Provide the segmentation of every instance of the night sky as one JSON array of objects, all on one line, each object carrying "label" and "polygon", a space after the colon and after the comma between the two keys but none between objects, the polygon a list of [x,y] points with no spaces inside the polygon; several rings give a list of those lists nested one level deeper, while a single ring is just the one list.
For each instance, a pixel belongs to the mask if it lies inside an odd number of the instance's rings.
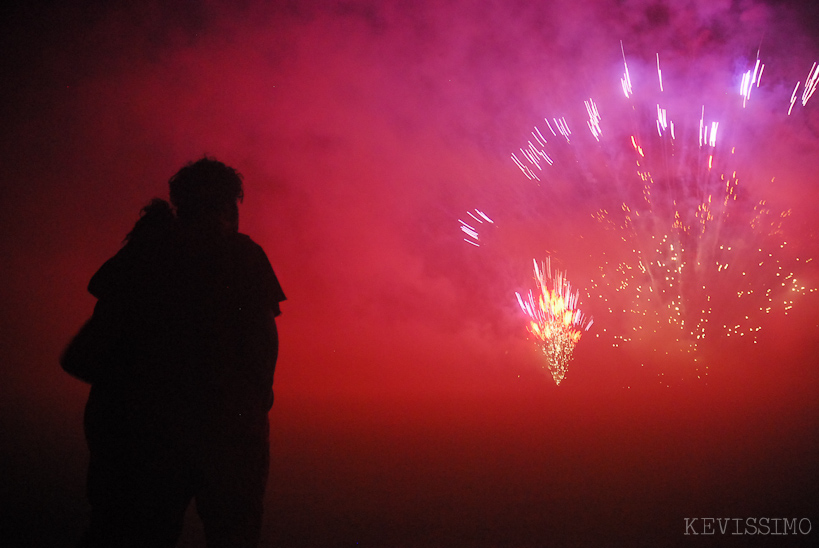
[{"label": "night sky", "polygon": [[[239,229],[264,247],[288,297],[278,321],[281,349],[276,373],[264,546],[608,546],[791,545],[816,541],[819,529],[819,284],[819,97],[801,101],[805,80],[819,56],[819,15],[812,2],[734,0],[647,1],[198,2],[18,2],[2,16],[0,343],[4,375],[0,388],[2,538],[13,546],[72,547],[88,520],[82,414],[89,387],[59,370],[58,355],[93,309],[87,280],[119,247],[148,200],[167,196],[167,181],[182,165],[207,153],[238,169],[246,182]],[[556,387],[514,295],[535,288],[531,261],[549,258],[579,292],[579,307],[595,321],[578,343],[566,379]],[[686,535],[686,518],[696,518],[759,518],[797,518],[809,535]],[[709,195],[714,212],[731,186],[731,209],[698,237],[674,235],[674,212],[693,220]],[[662,234],[690,250],[677,280],[662,281],[660,263],[675,262]],[[536,126],[555,165],[532,166],[522,155]],[[766,68],[743,108],[739,81],[759,56]],[[678,124],[675,139],[657,135],[657,101]],[[697,145],[700,119],[720,122],[717,145]],[[202,530],[192,511],[180,546],[201,546]],[[593,139],[583,101],[599,106],[602,140]],[[460,230],[477,208],[494,221],[477,225],[478,240]],[[651,208],[644,201],[640,171],[652,173]],[[566,139],[546,126],[564,117],[573,134]],[[623,93],[624,53],[635,92]],[[633,244],[640,245],[648,271],[640,275]],[[533,169],[540,180],[526,178],[511,154]],[[704,340],[689,334],[706,316]],[[795,83],[800,97],[787,115]]]}]

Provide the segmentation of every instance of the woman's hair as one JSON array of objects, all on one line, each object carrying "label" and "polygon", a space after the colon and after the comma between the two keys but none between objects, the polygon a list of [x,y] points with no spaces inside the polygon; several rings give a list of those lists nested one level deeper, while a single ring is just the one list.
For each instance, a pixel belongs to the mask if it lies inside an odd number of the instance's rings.
[{"label": "woman's hair", "polygon": [[125,238],[126,242],[139,244],[143,243],[148,244],[153,243],[169,234],[174,228],[176,222],[176,218],[170,205],[167,201],[157,198],[153,198],[149,204],[142,208],[140,213],[140,217],[129,234]]},{"label": "woman's hair", "polygon": [[229,207],[233,207],[243,199],[243,191],[242,176],[234,169],[215,159],[206,156],[195,162],[189,163],[179,170],[169,181],[169,188],[170,200],[176,210],[178,217],[183,220],[195,219],[204,220],[217,217]]}]

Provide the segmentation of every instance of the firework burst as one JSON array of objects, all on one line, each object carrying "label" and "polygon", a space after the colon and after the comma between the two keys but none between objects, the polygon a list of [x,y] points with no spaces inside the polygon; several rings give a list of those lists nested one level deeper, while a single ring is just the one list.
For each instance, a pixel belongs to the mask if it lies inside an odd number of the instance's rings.
[{"label": "firework burst", "polygon": [[[595,312],[600,328],[597,335],[615,347],[630,347],[638,358],[658,364],[663,382],[680,357],[694,367],[675,370],[701,378],[708,375],[710,366],[702,350],[726,339],[757,342],[765,317],[775,313],[787,315],[802,296],[817,290],[804,281],[812,258],[797,256],[798,248],[786,242],[791,210],[776,210],[761,193],[776,193],[773,177],[760,175],[754,164],[758,144],[748,137],[760,133],[754,125],[763,109],[755,108],[755,101],[769,101],[774,96],[761,85],[765,66],[758,54],[739,77],[735,92],[726,84],[724,94],[702,97],[689,89],[676,92],[676,79],[664,73],[656,54],[656,78],[634,79],[623,50],[623,71],[617,91],[599,100],[587,97],[535,127],[511,160],[533,185],[526,187],[542,196],[526,195],[514,218],[531,223],[531,235],[549,215],[583,207],[590,226],[573,224],[570,233],[551,229],[552,237],[542,245],[571,245],[584,291],[584,306]],[[563,381],[580,335],[591,326],[577,308],[579,291],[573,290],[562,272],[553,273],[548,260],[542,265],[535,264],[536,291],[516,298],[557,385]],[[771,108],[782,120],[765,119],[782,125],[795,108],[805,108],[819,81],[819,67],[812,67],[804,83],[801,102],[792,97]],[[491,221],[477,209],[459,222],[467,244],[481,246],[478,229]]]},{"label": "firework burst", "polygon": [[583,332],[588,330],[594,321],[590,318],[588,320],[578,308],[579,291],[574,291],[562,272],[556,272],[552,275],[550,259],[546,258],[545,267],[534,261],[534,274],[537,287],[537,296],[530,290],[526,299],[516,292],[518,303],[530,320],[528,328],[546,357],[549,370],[557,386],[564,379],[573,356],[573,351]]},{"label": "firework burst", "polygon": [[[597,266],[586,290],[593,306],[611,314],[606,322],[613,346],[629,344],[648,345],[660,358],[679,351],[692,358],[697,376],[706,376],[709,365],[701,363],[698,353],[706,338],[743,337],[756,342],[763,315],[778,311],[787,314],[799,296],[815,290],[798,281],[797,271],[812,260],[795,256],[784,238],[790,211],[776,211],[739,183],[754,178],[740,159],[754,155],[742,133],[753,90],[759,87],[765,66],[758,57],[742,76],[738,93],[693,107],[687,97],[676,97],[663,75],[657,54],[657,81],[647,91],[634,85],[624,53],[620,99],[607,105],[613,109],[609,127],[605,108],[590,98],[577,105],[577,122],[586,124],[593,140],[572,132],[573,116],[545,118],[543,128],[535,127],[527,143],[510,157],[528,180],[545,185],[555,182],[593,190],[587,202],[598,229],[592,238],[613,244],[600,255],[588,255]],[[550,292],[536,267],[536,278],[545,298],[519,302],[531,321],[529,330],[540,340],[556,382],[560,383],[580,332],[565,326],[563,332],[551,311],[549,296],[562,290],[563,278]],[[813,67],[805,83],[801,106],[805,106],[819,79],[819,70]],[[783,109],[782,117],[791,113],[795,99],[791,97],[791,109]]]}]

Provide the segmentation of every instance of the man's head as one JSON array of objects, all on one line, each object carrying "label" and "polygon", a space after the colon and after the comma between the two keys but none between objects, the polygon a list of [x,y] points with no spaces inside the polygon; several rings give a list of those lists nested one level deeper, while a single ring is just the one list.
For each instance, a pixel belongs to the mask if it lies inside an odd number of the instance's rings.
[{"label": "man's head", "polygon": [[213,158],[204,157],[200,160],[188,164],[178,171],[169,181],[170,200],[176,209],[180,221],[193,224],[222,224],[238,231],[238,204],[243,198],[242,177],[236,170]]}]

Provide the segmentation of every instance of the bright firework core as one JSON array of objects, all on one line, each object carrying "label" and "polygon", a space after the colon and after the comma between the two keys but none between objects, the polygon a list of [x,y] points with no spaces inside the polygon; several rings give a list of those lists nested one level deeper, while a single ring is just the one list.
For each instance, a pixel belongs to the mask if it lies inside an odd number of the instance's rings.
[{"label": "bright firework core", "polygon": [[567,280],[562,272],[556,272],[553,277],[549,258],[547,257],[545,267],[534,261],[534,274],[538,290],[537,300],[531,290],[526,300],[516,293],[519,305],[530,319],[529,330],[536,338],[547,360],[548,367],[556,384],[559,385],[565,376],[576,344],[580,339],[582,333],[591,327],[593,320],[587,320],[578,308],[579,291],[572,292],[571,284]]}]

